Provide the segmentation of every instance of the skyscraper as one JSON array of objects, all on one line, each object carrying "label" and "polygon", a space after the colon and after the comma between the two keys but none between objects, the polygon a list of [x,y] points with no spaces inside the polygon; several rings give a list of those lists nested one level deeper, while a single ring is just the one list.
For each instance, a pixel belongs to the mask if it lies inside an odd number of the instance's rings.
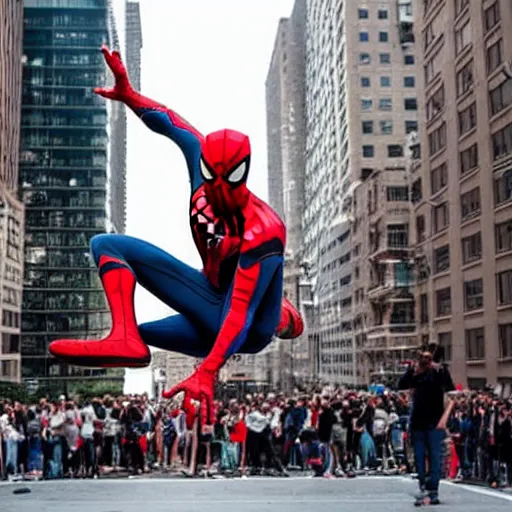
[{"label": "skyscraper", "polygon": [[[402,328],[406,330],[407,343],[416,343],[413,318],[412,283],[407,284],[406,296],[396,299],[402,287],[393,285],[371,299],[368,290],[381,286],[380,275],[395,273],[394,263],[409,265],[408,238],[409,208],[404,146],[406,132],[417,129],[417,102],[412,0],[389,0],[364,4],[339,0],[311,0],[308,4],[307,31],[306,102],[307,126],[303,226],[305,259],[309,262],[319,320],[315,324],[320,361],[324,352],[330,356],[324,361],[335,361],[344,368],[344,375],[332,375],[332,382],[342,377],[342,382],[356,384],[370,378],[370,373],[394,363],[401,353],[391,349]],[[343,226],[351,222],[350,244],[352,248],[347,258]],[[369,209],[368,194],[374,194],[374,187],[379,200]],[[366,225],[375,231],[373,244],[368,243],[369,232],[360,226]],[[405,327],[396,325],[404,318]],[[367,340],[371,340],[372,348],[367,348]],[[353,363],[357,353],[360,360]]]},{"label": "skyscraper", "polygon": [[[301,306],[300,287],[301,271],[302,221],[301,217],[304,204],[304,178],[305,124],[304,102],[306,30],[307,0],[296,0],[290,17],[280,20],[266,83],[268,176],[269,202],[287,225],[286,263],[284,273],[284,292],[300,311]],[[278,342],[271,347],[277,354],[273,359],[279,367],[289,373],[287,380],[292,384],[293,376],[290,372],[297,374],[309,374],[309,359],[307,339],[300,339],[291,344],[287,342]],[[279,380],[286,379],[282,375]]]},{"label": "skyscraper", "polygon": [[[107,103],[109,122],[109,181],[108,179],[109,215],[110,225],[107,226],[109,230],[118,233],[125,233],[126,227],[127,173],[127,122],[126,107],[123,102],[113,101]],[[113,9],[112,4],[109,4],[109,27],[111,44],[114,49],[120,50],[120,45],[117,28],[116,20]],[[114,80],[112,75],[109,71],[108,80],[113,83]]]},{"label": "skyscraper", "polygon": [[134,0],[126,0],[125,9],[125,23],[126,45],[126,56],[127,68],[130,80],[135,90],[140,91],[141,87],[141,50],[143,45],[141,24],[140,7],[139,2]]},{"label": "skyscraper", "polygon": [[99,49],[102,44],[109,44],[109,2],[105,0],[25,0],[24,52],[26,61],[23,77],[22,129],[20,168],[20,182],[26,209],[25,286],[23,297],[22,349],[24,378],[38,378],[41,383],[61,389],[64,383],[87,376],[102,376],[104,371],[77,369],[60,363],[48,355],[48,344],[56,338],[101,338],[110,327],[110,316],[101,285],[89,255],[90,238],[107,230],[108,122],[106,101],[92,93],[92,87],[106,83],[106,67]]},{"label": "skyscraper", "polygon": [[443,347],[456,382],[475,388],[499,384],[512,386],[512,82],[510,70],[512,59],[512,3],[508,0],[441,0],[422,2],[417,33],[424,43],[420,55],[424,93],[421,104],[425,116],[420,129],[422,152],[421,167],[414,172],[413,178],[417,191],[414,214],[416,254],[418,263],[417,310],[420,321],[420,339],[438,341]]},{"label": "skyscraper", "polygon": [[17,196],[18,182],[18,168],[22,64],[23,10],[22,2],[14,0],[0,0],[0,323],[1,344],[0,349],[0,381],[20,381],[20,329],[23,262],[23,207]]}]

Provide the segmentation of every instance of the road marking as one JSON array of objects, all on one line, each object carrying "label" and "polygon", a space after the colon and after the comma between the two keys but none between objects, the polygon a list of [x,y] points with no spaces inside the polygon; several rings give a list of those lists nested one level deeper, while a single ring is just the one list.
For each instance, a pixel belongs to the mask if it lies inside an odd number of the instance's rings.
[{"label": "road marking", "polygon": [[495,490],[488,489],[462,484],[457,484],[452,482],[442,481],[442,484],[452,487],[459,488],[463,489],[467,491],[482,495],[496,498],[501,499],[508,501],[512,501],[512,496]]}]

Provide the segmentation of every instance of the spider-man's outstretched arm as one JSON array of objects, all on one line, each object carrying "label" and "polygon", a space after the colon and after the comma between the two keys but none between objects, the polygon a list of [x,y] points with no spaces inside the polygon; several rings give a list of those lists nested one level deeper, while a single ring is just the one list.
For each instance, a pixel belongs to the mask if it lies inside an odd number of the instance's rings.
[{"label": "spider-man's outstretched arm", "polygon": [[197,188],[202,182],[198,163],[203,135],[196,129],[172,110],[142,95],[133,89],[130,83],[126,68],[121,59],[119,52],[115,51],[111,52],[108,48],[104,46],[102,52],[108,65],[114,74],[115,80],[115,88],[98,88],[94,91],[103,97],[124,102],[151,130],[168,137],[178,145],[184,154],[188,167],[193,190]]},{"label": "spider-man's outstretched arm", "polygon": [[245,341],[257,310],[262,301],[269,286],[277,276],[279,270],[283,263],[283,242],[276,238],[256,246],[253,240],[248,249],[242,245],[242,250],[231,291],[226,303],[227,307],[221,327],[211,352],[191,377],[164,394],[164,398],[170,398],[180,392],[184,392],[191,398],[201,401],[207,412],[207,421],[211,421],[214,385],[217,374],[226,361],[239,350]]}]

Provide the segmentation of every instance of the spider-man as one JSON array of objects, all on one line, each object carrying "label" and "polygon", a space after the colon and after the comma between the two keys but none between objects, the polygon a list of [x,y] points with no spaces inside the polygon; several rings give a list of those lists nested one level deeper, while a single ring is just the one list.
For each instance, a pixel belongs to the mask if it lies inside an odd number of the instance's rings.
[{"label": "spider-man", "polygon": [[[164,394],[165,399],[183,391],[190,398],[201,401],[211,413],[214,385],[218,372],[229,357],[236,353],[257,353],[267,346],[275,334],[281,338],[294,339],[303,332],[303,323],[299,314],[282,293],[285,235],[285,226],[275,212],[247,189],[246,184],[250,163],[250,146],[248,137],[236,131],[224,129],[204,136],[173,111],[139,94],[131,87],[126,69],[119,54],[104,47],[102,52],[115,77],[115,87],[94,90],[103,97],[124,102],[152,130],[168,137],[180,147],[186,159],[191,185],[190,222],[194,240],[205,268],[201,273],[147,242],[126,235],[106,234],[93,237],[90,249],[97,266],[112,313],[112,328],[110,334],[103,340],[61,340],[50,343],[50,352],[55,356],[75,365],[102,367],[140,367],[148,365],[151,357],[148,345],[205,359],[192,376]],[[180,314],[137,326],[133,300],[136,281]]]}]

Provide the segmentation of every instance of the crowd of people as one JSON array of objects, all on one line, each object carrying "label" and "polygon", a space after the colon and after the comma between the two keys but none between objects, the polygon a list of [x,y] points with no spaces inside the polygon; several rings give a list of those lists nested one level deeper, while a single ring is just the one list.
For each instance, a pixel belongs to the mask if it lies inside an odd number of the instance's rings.
[{"label": "crowd of people", "polygon": [[[49,479],[87,477],[92,478],[112,474],[138,474],[158,470],[192,477],[199,475],[214,477],[265,475],[287,476],[290,471],[307,471],[316,476],[330,478],[378,473],[384,474],[415,473],[415,461],[410,444],[409,427],[411,403],[409,394],[384,390],[374,393],[337,390],[326,388],[318,394],[296,394],[287,397],[283,393],[248,395],[242,400],[216,401],[215,419],[210,426],[203,421],[197,403],[190,401],[159,403],[144,396],[102,397],[80,402],[61,397],[56,401],[41,400],[38,404],[28,405],[7,400],[0,401],[0,456],[1,474],[4,479],[29,478]],[[476,480],[498,487],[512,486],[512,400],[498,397],[486,392],[461,392],[455,394],[455,404],[447,424],[443,467],[445,478]]]}]

